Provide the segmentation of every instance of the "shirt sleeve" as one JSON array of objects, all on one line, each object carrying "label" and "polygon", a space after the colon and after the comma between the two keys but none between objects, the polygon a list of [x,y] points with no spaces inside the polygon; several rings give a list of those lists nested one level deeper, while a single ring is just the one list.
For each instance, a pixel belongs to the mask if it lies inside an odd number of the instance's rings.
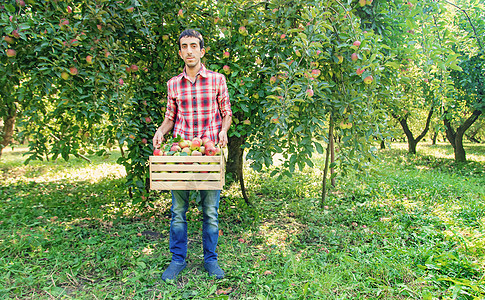
[{"label": "shirt sleeve", "polygon": [[218,89],[219,89],[218,100],[219,107],[221,114],[223,118],[227,116],[232,116],[232,112],[231,107],[228,91],[226,80],[225,76],[221,74],[221,78],[220,83]]},{"label": "shirt sleeve", "polygon": [[177,112],[177,109],[176,98],[174,94],[174,91],[171,80],[167,84],[167,110],[166,108],[165,118],[169,119],[170,120],[175,121]]}]

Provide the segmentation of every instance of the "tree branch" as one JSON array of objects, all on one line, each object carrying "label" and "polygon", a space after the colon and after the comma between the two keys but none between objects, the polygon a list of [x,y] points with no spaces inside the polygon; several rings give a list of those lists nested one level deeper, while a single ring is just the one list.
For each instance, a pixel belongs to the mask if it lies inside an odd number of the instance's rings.
[{"label": "tree branch", "polygon": [[455,4],[450,2],[446,0],[443,0],[443,1],[456,8],[460,11],[464,13],[473,30],[475,37],[476,38],[480,49],[483,51],[483,48],[478,34],[475,27],[470,18],[468,14],[465,9],[463,9]]}]

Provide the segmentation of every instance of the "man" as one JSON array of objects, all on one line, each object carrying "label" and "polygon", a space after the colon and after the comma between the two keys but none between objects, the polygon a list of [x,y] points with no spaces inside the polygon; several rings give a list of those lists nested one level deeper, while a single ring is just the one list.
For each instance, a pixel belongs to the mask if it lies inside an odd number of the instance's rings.
[{"label": "man", "polygon": [[[231,124],[232,114],[225,77],[221,74],[206,69],[201,60],[205,53],[203,37],[200,33],[191,29],[182,32],[179,38],[179,54],[185,63],[184,72],[168,80],[168,93],[167,109],[163,123],[157,130],[153,139],[153,146],[156,148],[160,147],[166,134],[173,129],[173,137],[179,135],[185,139],[192,139],[196,137],[207,137],[224,147],[228,144],[227,132]],[[172,255],[171,263],[162,275],[162,280],[174,279],[186,267],[187,245],[187,228],[186,213],[188,208],[190,191],[172,190],[172,218],[170,228],[170,239],[169,244]],[[203,214],[203,240],[204,266],[210,276],[215,276],[219,279],[224,277],[224,273],[218,264],[216,249],[219,234],[218,225],[218,212],[220,196],[220,190],[200,191]]]}]

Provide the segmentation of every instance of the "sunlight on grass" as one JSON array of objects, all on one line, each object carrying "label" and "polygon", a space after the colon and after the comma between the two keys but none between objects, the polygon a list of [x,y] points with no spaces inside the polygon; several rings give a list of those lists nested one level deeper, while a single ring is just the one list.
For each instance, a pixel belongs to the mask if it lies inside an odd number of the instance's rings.
[{"label": "sunlight on grass", "polygon": [[[429,155],[438,158],[454,159],[454,153],[449,143],[437,142],[436,146],[428,142],[422,142],[417,145],[417,150],[418,154],[425,155]],[[466,154],[466,158],[470,161],[485,162],[485,146],[482,144],[477,144],[465,143],[464,145]],[[392,143],[391,146],[392,149],[397,149],[401,150],[408,151],[408,143]]]}]

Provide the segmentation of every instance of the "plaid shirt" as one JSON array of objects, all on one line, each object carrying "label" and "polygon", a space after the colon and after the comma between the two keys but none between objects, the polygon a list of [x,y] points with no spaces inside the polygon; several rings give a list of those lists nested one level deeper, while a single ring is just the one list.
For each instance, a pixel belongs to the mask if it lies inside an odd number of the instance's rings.
[{"label": "plaid shirt", "polygon": [[219,140],[218,135],[222,126],[222,119],[226,116],[232,116],[232,112],[227,88],[225,76],[219,73],[207,70],[203,64],[194,83],[190,81],[185,71],[169,80],[167,84],[168,86],[168,95],[167,108],[165,117],[175,122],[173,133],[174,138],[178,135],[185,139],[192,139],[195,137],[208,137],[217,144]]}]

